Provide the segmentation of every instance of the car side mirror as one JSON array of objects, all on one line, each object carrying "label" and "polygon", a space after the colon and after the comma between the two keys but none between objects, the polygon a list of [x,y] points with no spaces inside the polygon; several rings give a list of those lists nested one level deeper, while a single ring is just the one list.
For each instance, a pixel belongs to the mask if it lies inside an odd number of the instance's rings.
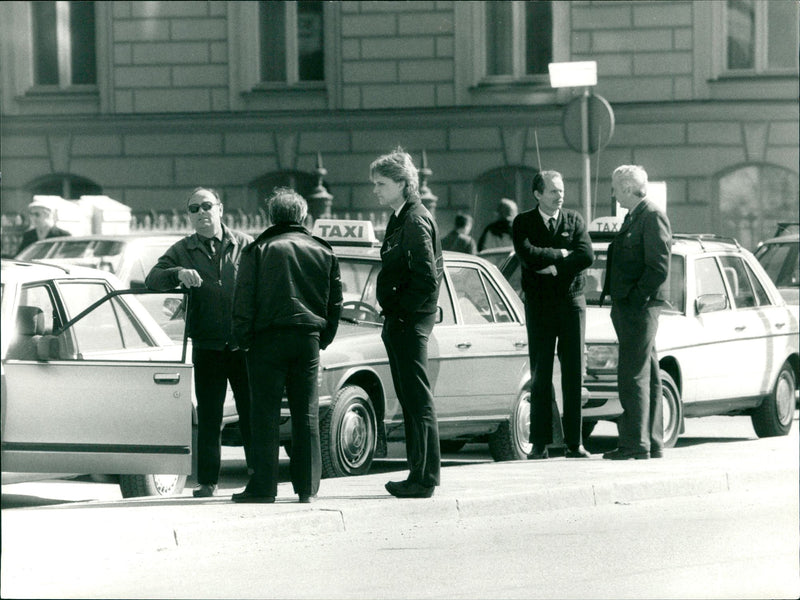
[{"label": "car side mirror", "polygon": [[440,324],[443,320],[443,310],[441,306],[437,306],[436,316],[435,320],[435,324]]},{"label": "car side mirror", "polygon": [[726,294],[705,294],[697,297],[695,301],[695,307],[697,315],[706,313],[719,311],[728,308],[728,302]]}]

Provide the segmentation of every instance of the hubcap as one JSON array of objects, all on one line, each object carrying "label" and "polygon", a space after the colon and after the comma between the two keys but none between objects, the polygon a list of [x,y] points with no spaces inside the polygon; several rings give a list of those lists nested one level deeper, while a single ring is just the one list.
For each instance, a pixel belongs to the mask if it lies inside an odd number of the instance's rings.
[{"label": "hubcap", "polygon": [[530,440],[530,423],[531,419],[530,400],[530,393],[525,393],[520,399],[517,406],[516,411],[515,428],[516,426],[515,436],[520,451],[524,454],[530,454],[532,447]]},{"label": "hubcap", "polygon": [[372,445],[373,432],[369,426],[370,420],[365,407],[358,405],[353,405],[343,416],[339,437],[342,456],[343,460],[352,468],[357,468],[365,462],[369,449]]},{"label": "hubcap", "polygon": [[179,475],[158,474],[160,475],[153,475],[154,485],[159,495],[169,495],[173,493],[177,484]]},{"label": "hubcap", "polygon": [[775,396],[776,400],[776,407],[778,418],[781,424],[785,425],[791,421],[793,415],[794,393],[794,387],[791,378],[787,373],[783,372],[780,376],[777,383]]}]

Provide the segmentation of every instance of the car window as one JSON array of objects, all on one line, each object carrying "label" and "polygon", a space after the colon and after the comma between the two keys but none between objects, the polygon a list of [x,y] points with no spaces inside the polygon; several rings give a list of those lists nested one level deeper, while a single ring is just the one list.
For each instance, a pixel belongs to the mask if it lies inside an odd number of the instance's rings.
[{"label": "car window", "polygon": [[670,282],[669,301],[673,310],[683,314],[685,310],[686,295],[685,284],[685,260],[683,256],[674,254],[671,257],[669,278]]},{"label": "car window", "polygon": [[478,271],[474,268],[468,267],[452,267],[449,272],[453,283],[455,296],[459,305],[464,324],[485,324],[493,322],[493,317],[490,302]]},{"label": "car window", "polygon": [[750,278],[755,294],[759,306],[771,305],[772,301],[755,273],[745,261],[745,268]]},{"label": "car window", "polygon": [[339,262],[343,300],[343,306],[342,317],[375,323],[379,323],[383,320],[380,316],[381,308],[376,295],[376,287],[377,275],[380,269],[380,263],[374,261],[343,258]]},{"label": "car window", "polygon": [[[81,355],[147,347],[153,345],[139,324],[135,321],[126,305],[118,298],[112,298],[75,323],[71,329],[77,353]],[[104,297],[108,290],[104,284],[97,282],[62,282],[59,287],[69,318],[73,318],[93,303]]]},{"label": "car window", "polygon": [[156,245],[152,244],[143,244],[139,247],[139,251],[132,262],[129,275],[129,281],[143,284],[147,275],[152,268],[171,245],[169,242]]},{"label": "car window", "polygon": [[49,258],[80,258],[93,255],[91,251],[90,252],[91,241],[60,241],[55,246],[54,251],[50,254]]},{"label": "car window", "polygon": [[727,293],[717,261],[712,257],[704,257],[698,259],[695,264],[695,284],[697,297],[712,294],[721,295],[727,298]]},{"label": "car window", "polygon": [[43,285],[23,286],[20,292],[20,301],[17,307],[15,317],[15,331],[7,351],[8,359],[27,360],[37,360],[37,340],[40,336],[52,333],[56,319],[56,311],[52,296],[48,288]]},{"label": "car window", "polygon": [[483,273],[481,277],[488,294],[490,304],[495,322],[500,323],[505,323],[512,322],[514,319],[508,306],[497,290]]},{"label": "car window", "polygon": [[595,259],[591,266],[583,272],[585,280],[585,297],[588,305],[599,305],[599,301],[602,290],[607,260],[607,250],[599,250],[595,249]]},{"label": "car window", "polygon": [[750,308],[756,306],[756,300],[754,291],[744,265],[743,261],[740,257],[732,256],[722,256],[720,259],[725,277],[733,295],[734,303],[737,308]]},{"label": "car window", "polygon": [[438,303],[438,307],[440,307],[442,311],[442,320],[439,325],[455,325],[455,317],[451,294],[448,286],[445,278],[443,278],[441,282]]}]

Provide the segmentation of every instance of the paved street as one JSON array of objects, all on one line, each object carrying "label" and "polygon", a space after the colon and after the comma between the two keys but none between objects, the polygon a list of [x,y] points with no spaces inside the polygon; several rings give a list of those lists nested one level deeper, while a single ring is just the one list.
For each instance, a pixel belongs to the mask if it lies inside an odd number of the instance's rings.
[{"label": "paved street", "polygon": [[[362,477],[323,480],[319,501],[311,505],[298,505],[288,483],[281,484],[276,505],[233,505],[226,494],[243,486],[247,476],[239,448],[226,449],[222,497],[206,500],[191,499],[189,488],[179,498],[121,500],[114,485],[83,482],[38,483],[3,486],[2,596],[165,597],[418,597],[428,595],[424,587],[408,588],[416,562],[428,552],[439,569],[483,575],[484,587],[442,582],[430,590],[432,597],[513,597],[538,596],[527,590],[540,580],[543,597],[635,597],[682,596],[730,597],[730,574],[764,571],[775,586],[741,588],[744,597],[781,597],[780,590],[795,590],[797,570],[798,417],[788,438],[756,439],[746,418],[689,420],[683,440],[663,460],[615,462],[601,460],[490,462],[483,448],[475,444],[446,457],[442,486],[433,499],[400,501],[384,492],[382,483],[404,469],[401,447],[392,449],[395,456],[376,465],[376,473]],[[317,584],[293,585],[285,560],[308,572],[318,567],[339,586],[329,594]],[[372,577],[393,573],[386,585],[355,586],[340,565],[357,566],[359,574],[370,555],[376,557]],[[591,447],[596,452],[614,445],[613,426],[600,423]],[[261,586],[247,588],[246,574],[268,563]],[[554,556],[562,558],[585,575],[576,579]],[[602,578],[596,560],[608,566],[613,576]],[[542,554],[529,554],[528,542],[542,546]],[[657,532],[660,540],[655,546],[644,541]],[[610,554],[597,559],[606,539]],[[500,567],[508,560],[515,571],[511,575]],[[642,559],[632,568],[623,556]],[[546,564],[552,567],[551,575],[542,580]],[[752,549],[741,549],[746,540],[753,540]],[[91,497],[108,496],[87,502],[74,501]],[[275,555],[274,544],[287,550]],[[408,567],[393,569],[393,561]],[[669,552],[656,552],[663,543]],[[190,574],[176,579],[175,572]]]}]

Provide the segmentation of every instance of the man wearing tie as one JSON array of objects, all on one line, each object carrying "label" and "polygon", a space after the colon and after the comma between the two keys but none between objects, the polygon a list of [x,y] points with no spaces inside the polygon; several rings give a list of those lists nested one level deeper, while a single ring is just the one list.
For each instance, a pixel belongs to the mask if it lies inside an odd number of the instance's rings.
[{"label": "man wearing tie", "polygon": [[548,459],[547,445],[553,442],[553,415],[554,393],[552,384],[554,355],[557,350],[562,372],[561,382],[563,398],[563,426],[567,458],[584,458],[589,456],[582,444],[581,421],[581,394],[583,370],[586,303],[584,293],[585,282],[583,272],[594,260],[591,242],[583,218],[575,211],[563,208],[564,189],[562,175],[556,171],[540,171],[534,178],[532,186],[534,198],[539,202],[536,207],[517,216],[512,227],[513,244],[522,268],[522,287],[524,292],[531,370],[533,374],[530,438],[533,446],[529,459]]},{"label": "man wearing tie", "polygon": [[604,459],[619,460],[661,458],[663,451],[663,411],[660,372],[655,341],[659,316],[663,306],[669,303],[669,268],[671,252],[671,227],[666,214],[647,197],[648,175],[641,166],[621,165],[612,173],[612,193],[615,200],[628,211],[625,221],[608,249],[608,262],[600,304],[608,294],[612,298],[611,317],[619,341],[618,376],[618,393],[623,412],[618,421],[619,438],[618,448],[603,455]]}]

